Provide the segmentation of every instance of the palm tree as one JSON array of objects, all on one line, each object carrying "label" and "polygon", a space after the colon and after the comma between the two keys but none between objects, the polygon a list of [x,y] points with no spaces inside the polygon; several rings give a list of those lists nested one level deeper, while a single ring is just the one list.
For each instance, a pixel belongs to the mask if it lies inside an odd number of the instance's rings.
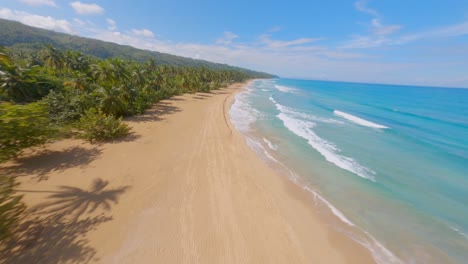
[{"label": "palm tree", "polygon": [[90,61],[88,56],[86,56],[79,52],[71,51],[66,51],[63,53],[64,59],[64,67],[69,71],[74,71],[87,72],[89,69],[90,65]]},{"label": "palm tree", "polygon": [[79,71],[74,71],[73,74],[73,78],[68,81],[67,81],[62,84],[66,87],[69,87],[73,89],[77,89],[82,91],[83,92],[87,90],[89,86],[89,79],[86,75]]},{"label": "palm tree", "polygon": [[113,58],[108,60],[112,70],[112,74],[114,75],[114,79],[122,81],[126,81],[130,79],[130,77],[129,73],[126,68],[126,62],[125,62],[121,59]]},{"label": "palm tree", "polygon": [[112,68],[108,61],[99,61],[98,63],[94,64],[91,65],[92,75],[94,79],[95,82],[104,82],[112,83],[116,81],[115,78]]},{"label": "palm tree", "polygon": [[112,115],[116,117],[122,116],[126,111],[126,103],[122,99],[122,95],[121,91],[117,88],[113,87],[106,87],[104,86],[97,90],[97,94],[101,99],[100,103],[100,107],[103,112],[108,115]]},{"label": "palm tree", "polygon": [[59,71],[60,71],[64,68],[65,64],[65,58],[63,53],[58,49],[57,49],[50,45],[46,45],[39,53],[40,57],[43,59],[46,65]]},{"label": "palm tree", "polygon": [[12,60],[9,55],[2,51],[0,51],[0,91],[3,95],[5,97],[14,101],[24,101],[29,99],[33,97],[34,92],[31,88],[37,81],[35,77],[36,73],[36,67],[28,68],[23,68],[16,65]]},{"label": "palm tree", "polygon": [[132,67],[131,74],[130,72],[131,78],[131,83],[137,87],[144,87],[146,83],[146,79],[145,76],[147,72],[140,64],[134,64]]}]

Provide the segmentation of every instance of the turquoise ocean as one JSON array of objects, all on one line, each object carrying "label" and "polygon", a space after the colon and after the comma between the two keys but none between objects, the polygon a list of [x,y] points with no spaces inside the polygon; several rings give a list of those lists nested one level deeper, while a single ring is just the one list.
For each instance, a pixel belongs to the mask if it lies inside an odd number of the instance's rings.
[{"label": "turquoise ocean", "polygon": [[348,236],[368,249],[378,263],[467,263],[468,257],[468,89],[441,88],[282,79],[255,80],[242,92],[238,94],[230,110],[230,116],[237,129],[243,133],[249,146],[270,166],[306,190],[310,191],[312,204],[328,219],[327,224]]}]

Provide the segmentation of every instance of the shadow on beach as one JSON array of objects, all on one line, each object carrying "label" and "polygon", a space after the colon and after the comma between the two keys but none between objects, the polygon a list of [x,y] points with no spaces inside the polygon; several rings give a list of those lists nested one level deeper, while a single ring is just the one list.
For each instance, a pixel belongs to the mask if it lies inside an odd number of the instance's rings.
[{"label": "shadow on beach", "polygon": [[[145,111],[145,113],[141,115],[129,117],[124,120],[137,123],[141,122],[147,122],[160,121],[164,120],[167,115],[173,114],[182,111],[179,107],[173,105],[174,102],[185,101],[187,100],[180,96],[175,96],[169,99],[165,99],[157,103],[151,108]],[[185,96],[189,96],[193,99],[201,100],[209,98],[219,94],[230,94],[231,92],[226,90],[222,88],[222,89],[213,90],[209,92],[199,92],[192,94],[185,94]]]},{"label": "shadow on beach", "polygon": [[102,151],[98,147],[88,148],[77,146],[60,151],[55,151],[47,150],[39,151],[30,155],[16,159],[12,165],[8,166],[2,167],[0,171],[6,175],[25,176],[30,176],[38,181],[47,180],[48,178],[47,174],[53,171],[63,171],[70,168],[78,167],[82,167],[90,163],[99,156],[101,155]]},{"label": "shadow on beach", "polygon": [[69,186],[60,186],[57,191],[16,190],[18,193],[37,192],[50,193],[45,202],[34,207],[26,213],[28,217],[19,227],[12,238],[0,247],[0,263],[86,263],[92,261],[99,261],[95,256],[97,252],[90,246],[85,234],[101,224],[113,220],[112,216],[107,215],[113,204],[117,204],[119,197],[130,187],[126,186],[114,189],[107,188],[108,182],[98,178],[94,180],[90,188],[86,190]]},{"label": "shadow on beach", "polygon": [[208,93],[207,92],[203,93],[204,92],[199,92],[193,95],[196,95],[192,98],[200,100],[210,98],[214,95],[212,92]]},{"label": "shadow on beach", "polygon": [[171,100],[174,101],[173,99],[168,99],[160,102],[150,109],[146,110],[144,114],[127,118],[124,120],[137,123],[141,122],[145,122],[162,121],[166,115],[169,115],[181,111],[181,109],[171,104]]}]

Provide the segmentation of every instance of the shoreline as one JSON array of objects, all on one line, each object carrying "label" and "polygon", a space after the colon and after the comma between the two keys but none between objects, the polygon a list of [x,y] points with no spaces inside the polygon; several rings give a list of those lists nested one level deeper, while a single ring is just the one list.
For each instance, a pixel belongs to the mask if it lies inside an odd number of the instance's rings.
[{"label": "shoreline", "polygon": [[[69,243],[75,246],[76,239],[81,241],[82,262],[117,263],[144,263],[155,261],[166,263],[304,263],[312,262],[329,263],[374,263],[369,251],[345,235],[331,229],[319,216],[310,199],[310,193],[273,170],[248,146],[244,137],[231,122],[228,113],[235,96],[247,84],[235,84],[208,94],[202,93],[182,95],[161,102],[142,116],[133,117],[126,120],[134,132],[130,138],[117,142],[94,146],[79,140],[66,140],[46,145],[45,155],[23,157],[23,164],[6,164],[20,172],[21,189],[36,191],[25,194],[25,201],[31,209],[43,205],[50,210],[66,204],[51,201],[54,192],[63,190],[60,186],[68,186],[81,190],[94,204],[80,212],[76,221],[105,217],[112,218],[72,237]],[[60,252],[63,262],[79,262],[72,253],[65,250]],[[39,258],[43,261],[54,261],[56,256],[50,253]],[[101,185],[95,184],[94,189],[87,186],[97,179],[101,180]],[[67,165],[67,155],[76,163]],[[70,245],[63,245],[63,249],[71,249]]]},{"label": "shoreline", "polygon": [[[320,221],[327,227],[352,240],[357,244],[365,248],[372,257],[374,263],[402,263],[400,259],[367,231],[354,223],[345,216],[341,210],[337,208],[328,200],[324,197],[319,188],[313,185],[286,165],[281,158],[273,154],[278,151],[277,147],[267,139],[268,136],[257,131],[253,131],[249,128],[240,120],[235,120],[239,123],[233,126],[240,126],[235,130],[246,138],[246,143],[257,155],[259,159],[270,167],[280,177],[286,179],[285,185],[294,185],[291,189],[290,195],[294,195],[299,191],[305,192],[304,200],[309,206],[312,205],[316,211]],[[235,94],[234,97],[243,93],[249,93],[251,89],[245,89],[250,85],[246,85],[243,89]],[[237,111],[236,115],[239,115],[239,111]],[[237,108],[242,108],[242,105]],[[249,122],[249,125],[254,122]]]},{"label": "shoreline", "polygon": [[[306,182],[292,171],[284,164],[271,155],[260,142],[255,141],[247,132],[241,132],[233,123],[230,117],[229,122],[236,132],[245,138],[244,142],[251,151],[255,153],[258,159],[269,167],[283,183],[289,195],[304,203],[309,209],[312,208],[323,228],[331,232],[330,237],[336,239],[335,244],[338,250],[344,250],[344,254],[349,255],[346,263],[377,263],[374,256],[370,251],[371,249],[366,247],[342,232],[353,232],[357,231],[357,235],[362,235],[373,240],[378,241],[365,231],[357,227],[351,222],[336,208],[315,189],[311,189]],[[251,80],[243,86],[243,87],[233,94],[228,107],[228,113],[236,99],[236,95],[246,92],[247,85],[256,80]],[[364,250],[365,251],[359,260],[348,258],[350,256],[355,257],[354,253]],[[260,148],[248,144],[249,139],[255,145],[260,144]],[[267,140],[267,145],[273,144]],[[259,134],[254,136],[260,138]],[[388,250],[383,246],[384,251]]]}]

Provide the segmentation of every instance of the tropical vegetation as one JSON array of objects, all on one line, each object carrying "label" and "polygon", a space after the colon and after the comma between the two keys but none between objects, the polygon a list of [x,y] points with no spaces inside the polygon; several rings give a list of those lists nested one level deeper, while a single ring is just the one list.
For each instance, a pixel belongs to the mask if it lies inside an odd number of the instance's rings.
[{"label": "tropical vegetation", "polygon": [[[13,45],[7,48],[0,47],[0,163],[17,156],[26,148],[44,143],[51,139],[73,136],[93,142],[112,140],[127,135],[131,129],[121,121],[123,117],[141,114],[158,101],[185,93],[207,92],[218,89],[235,82],[240,82],[253,78],[268,78],[273,76],[267,74],[225,65],[194,60],[173,56],[175,63],[167,63],[167,59],[172,57],[166,54],[166,61],[158,62],[154,53],[108,43],[103,43],[112,47],[110,54],[121,49],[130,49],[130,55],[111,57],[105,56],[99,57],[78,51],[64,50],[51,45]],[[14,178],[0,174],[0,241],[13,232],[25,207],[14,190],[16,185]],[[41,36],[45,40],[51,33],[32,28],[29,38],[35,39]],[[11,27],[2,28],[0,35],[5,35]],[[13,22],[0,20],[0,24]],[[12,24],[21,27],[27,27],[20,24]],[[79,39],[86,42],[94,40]],[[5,38],[0,38],[5,43]]]}]

